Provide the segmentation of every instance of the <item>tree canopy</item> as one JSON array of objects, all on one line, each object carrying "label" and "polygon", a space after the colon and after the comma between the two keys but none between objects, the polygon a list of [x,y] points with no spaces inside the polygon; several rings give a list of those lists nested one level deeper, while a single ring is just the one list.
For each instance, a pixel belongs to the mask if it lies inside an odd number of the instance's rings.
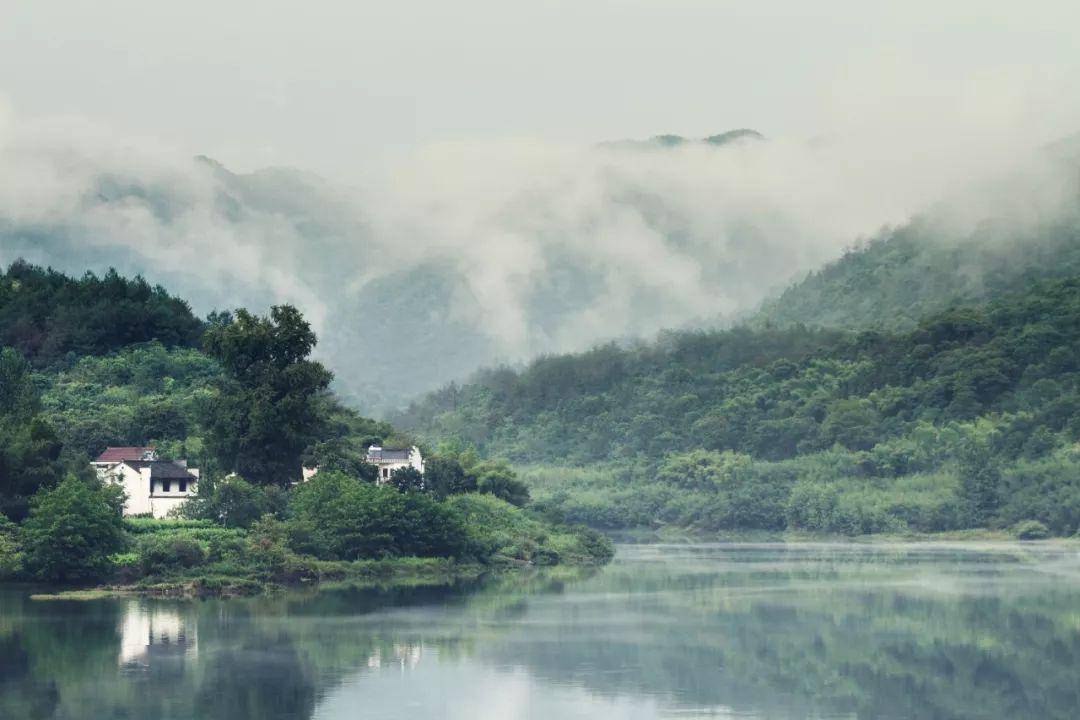
[{"label": "tree canopy", "polygon": [[204,341],[206,352],[221,364],[226,375],[216,382],[216,393],[208,404],[208,447],[220,471],[235,472],[255,483],[286,486],[301,477],[302,456],[319,438],[323,424],[317,400],[328,388],[333,375],[319,363],[307,358],[317,342],[314,332],[295,307],[283,305],[273,307],[268,317],[261,317],[240,309],[233,315],[220,317],[207,328]]}]

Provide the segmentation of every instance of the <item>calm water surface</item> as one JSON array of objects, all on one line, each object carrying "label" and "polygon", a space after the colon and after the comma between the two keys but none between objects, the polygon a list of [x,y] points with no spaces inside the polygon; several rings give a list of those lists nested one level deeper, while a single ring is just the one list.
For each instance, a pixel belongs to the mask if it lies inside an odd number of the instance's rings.
[{"label": "calm water surface", "polygon": [[396,719],[733,718],[1080,718],[1080,552],[1075,545],[730,545],[622,546],[613,565],[595,572],[558,570],[488,580],[472,586],[399,591],[341,590],[267,598],[183,602],[146,599],[58,602],[32,601],[27,590],[0,590],[0,718]]}]

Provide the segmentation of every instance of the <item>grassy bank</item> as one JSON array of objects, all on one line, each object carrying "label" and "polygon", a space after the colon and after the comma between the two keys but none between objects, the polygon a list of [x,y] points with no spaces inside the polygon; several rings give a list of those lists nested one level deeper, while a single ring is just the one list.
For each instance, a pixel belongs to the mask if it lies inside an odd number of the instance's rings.
[{"label": "grassy bank", "polygon": [[99,593],[197,597],[253,595],[294,587],[314,587],[329,583],[380,586],[442,585],[474,580],[482,575],[533,566],[582,566],[602,564],[613,556],[612,543],[595,531],[553,525],[491,497],[476,497],[458,500],[459,511],[473,529],[478,549],[472,554],[460,556],[419,557],[404,555],[349,559],[319,557],[297,550],[288,525],[268,516],[247,529],[222,527],[206,520],[129,519],[125,521],[129,550],[109,557],[109,567],[90,589],[85,582],[59,592],[37,595],[41,598],[85,599]]},{"label": "grassy bank", "polygon": [[705,531],[670,526],[661,528],[638,527],[611,531],[608,536],[615,542],[621,544],[645,544],[654,543],[677,544],[712,543],[845,543],[860,544],[976,542],[994,543],[1007,542],[1036,542],[1074,545],[1080,550],[1080,536],[1070,537],[1055,537],[1021,540],[1012,530],[986,529],[970,529],[936,532],[919,532],[913,531],[851,535],[825,532],[742,530]]},{"label": "grassy bank", "polygon": [[335,561],[312,561],[308,572],[301,576],[288,577],[265,572],[253,571],[238,573],[231,569],[211,566],[147,575],[132,581],[111,582],[92,589],[66,589],[31,595],[34,600],[88,600],[120,595],[146,595],[168,597],[244,596],[276,592],[292,588],[348,585],[353,586],[393,587],[448,585],[476,579],[494,569],[483,565],[440,558],[396,558],[347,562]]}]

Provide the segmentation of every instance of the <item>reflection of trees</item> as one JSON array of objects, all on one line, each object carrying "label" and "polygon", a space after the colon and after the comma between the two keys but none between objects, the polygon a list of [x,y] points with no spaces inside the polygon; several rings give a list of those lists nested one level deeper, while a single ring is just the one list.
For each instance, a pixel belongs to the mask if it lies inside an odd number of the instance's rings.
[{"label": "reflection of trees", "polygon": [[223,649],[209,660],[194,700],[195,716],[200,718],[230,720],[249,718],[310,718],[315,710],[316,691],[310,665],[284,632],[274,636],[267,635],[243,639],[239,647]]},{"label": "reflection of trees", "polygon": [[[927,551],[867,551],[873,562],[851,551],[783,552],[774,548],[727,557],[677,557],[666,562],[618,563],[600,572],[562,569],[495,576],[473,585],[390,589],[346,588],[309,594],[191,603],[146,600],[42,605],[0,592],[0,717],[310,718],[319,699],[346,677],[465,660],[526,669],[538,681],[582,686],[595,693],[663,699],[661,705],[728,708],[771,718],[839,714],[887,718],[1073,718],[1080,703],[1080,588],[1073,579],[1056,584],[1024,569],[1029,558],[986,554],[936,555]],[[134,628],[137,636],[167,643],[144,652],[120,631]],[[127,648],[139,661],[118,663]]]},{"label": "reflection of trees", "polygon": [[[789,564],[775,552],[758,565],[677,563],[611,568],[595,580],[574,588],[577,593],[609,595],[610,602],[551,603],[538,615],[535,603],[528,622],[482,644],[481,656],[496,665],[523,663],[539,678],[560,683],[581,683],[599,694],[660,695],[694,706],[726,706],[745,713],[799,717],[815,714],[852,713],[859,717],[948,718],[1073,718],[1080,703],[1080,586],[1059,588],[1014,564],[1007,573],[984,555],[962,568],[953,557],[939,557],[915,568],[904,553],[876,556],[873,564],[856,562],[850,553]],[[555,643],[545,628],[560,628]]]},{"label": "reflection of trees", "polygon": [[47,679],[38,679],[31,674],[30,656],[24,647],[18,634],[0,637],[0,718],[25,718],[29,720],[37,720],[52,717],[59,702],[59,696],[55,683]]}]

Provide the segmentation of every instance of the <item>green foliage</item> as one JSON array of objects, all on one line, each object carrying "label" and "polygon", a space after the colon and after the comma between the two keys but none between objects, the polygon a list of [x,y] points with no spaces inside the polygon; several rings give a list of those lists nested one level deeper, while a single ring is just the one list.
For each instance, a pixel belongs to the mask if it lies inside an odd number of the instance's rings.
[{"label": "green foliage", "polygon": [[[202,590],[236,591],[273,581],[288,582],[317,579],[323,572],[315,558],[298,555],[297,550],[333,559],[424,557],[484,559],[460,515],[439,500],[449,495],[483,489],[523,504],[529,495],[506,463],[480,463],[474,453],[433,460],[431,481],[410,469],[393,476],[404,493],[374,486],[374,467],[364,461],[367,446],[374,443],[413,444],[386,423],[365,419],[340,404],[327,390],[331,374],[308,358],[316,338],[297,310],[289,306],[275,307],[267,318],[240,311],[185,324],[186,306],[137,280],[129,282],[111,272],[102,282],[91,276],[76,282],[17,263],[0,281],[0,338],[5,337],[12,307],[25,309],[26,296],[58,307],[56,318],[79,316],[66,302],[93,306],[86,294],[101,291],[122,310],[108,333],[95,314],[78,333],[62,323],[41,329],[43,344],[17,342],[33,363],[15,349],[0,348],[0,509],[21,519],[35,496],[32,515],[20,533],[0,514],[0,577],[28,572],[39,578],[69,582],[108,579],[121,582],[187,583]],[[122,499],[117,486],[99,487],[85,461],[109,445],[154,444],[163,456],[184,457],[203,469],[199,495],[180,508],[184,519],[120,518]],[[320,467],[319,479],[289,492],[287,487],[300,478],[301,463]],[[560,533],[568,559],[580,555]],[[127,538],[135,538],[134,552],[121,553]],[[57,484],[68,467],[80,474]],[[555,562],[561,552],[555,544],[546,561]],[[191,348],[202,337],[205,353]],[[254,483],[228,471],[239,469]],[[324,494],[328,483],[341,492]],[[604,544],[593,538],[594,552]]]},{"label": "green foliage", "polygon": [[0,345],[13,346],[40,368],[62,361],[70,353],[79,356],[104,354],[132,344],[156,340],[167,346],[197,346],[204,326],[192,313],[186,302],[169,296],[162,287],[151,287],[142,277],[129,280],[121,277],[112,269],[101,279],[90,272],[77,280],[51,270],[44,270],[20,260],[12,264],[0,276]]},{"label": "green foliage", "polygon": [[200,483],[197,496],[182,505],[179,512],[180,516],[193,520],[209,520],[227,527],[248,527],[266,514],[283,514],[286,502],[285,490],[275,486],[256,486],[237,476],[229,476],[219,480],[207,479]]},{"label": "green foliage", "polygon": [[158,519],[150,517],[126,517],[124,521],[125,530],[134,535],[207,529],[217,527],[211,520],[189,519],[185,520],[171,519]]},{"label": "green foliage", "polygon": [[961,494],[962,510],[967,526],[982,527],[990,523],[997,513],[1000,504],[999,489],[1001,482],[1001,473],[998,459],[994,457],[987,443],[975,441],[964,445],[959,454],[959,473],[961,481]]},{"label": "green foliage", "polygon": [[[1042,521],[1056,533],[1071,533],[1077,528],[1075,475],[1063,455],[1080,437],[1080,277],[1038,283],[980,306],[947,307],[901,331],[838,332],[797,326],[672,333],[649,345],[607,346],[582,354],[541,358],[519,372],[503,369],[481,372],[471,383],[431,394],[402,414],[398,420],[426,440],[476,445],[482,453],[545,466],[604,465],[622,475],[617,481],[577,486],[562,483],[538,497],[543,509],[606,527],[672,523],[712,528],[803,527],[849,532],[931,527],[1000,527],[1029,517]],[[841,479],[818,473],[818,464],[828,457],[843,458],[858,486],[845,481],[835,487],[808,487]],[[786,510],[794,484],[824,515]],[[948,479],[941,489],[920,486],[929,477]],[[743,464],[727,467],[717,458],[726,452]],[[1067,463],[1065,472],[1052,473],[1042,463]],[[1028,480],[1040,489],[1026,491]]]},{"label": "green foliage", "polygon": [[[865,450],[909,436],[924,426],[938,427],[996,413],[1013,413],[1018,422],[1002,440],[1035,455],[1059,445],[1058,435],[1073,439],[1072,419],[1080,406],[1080,369],[1071,359],[1080,340],[1080,279],[1040,284],[1021,294],[1004,297],[984,307],[954,309],[925,319],[918,327],[899,335],[874,332],[847,334],[802,328],[673,333],[655,344],[623,348],[612,346],[577,355],[541,358],[520,372],[505,370],[482,372],[470,384],[428,396],[399,417],[402,424],[432,441],[454,438],[476,443],[480,450],[519,462],[579,463],[626,459],[652,464],[671,452],[696,448],[737,451],[759,459],[782,460],[840,445],[852,450]],[[1026,426],[1020,423],[1021,413],[1030,413]]]},{"label": "green foliage", "polygon": [[206,558],[206,553],[201,544],[189,536],[177,534],[161,534],[149,533],[140,537],[136,545],[137,562],[142,572],[148,574],[162,573],[194,567],[202,563]]},{"label": "green foliage", "polygon": [[803,323],[829,327],[911,329],[927,315],[941,312],[960,302],[972,302],[1008,292],[1019,291],[1039,280],[1072,276],[1080,272],[1080,223],[1075,215],[1052,213],[1048,221],[1011,226],[998,222],[981,223],[970,235],[947,239],[943,225],[921,218],[895,230],[889,230],[788,288],[779,297],[767,303],[754,321],[762,327]]},{"label": "green foliage", "polygon": [[424,475],[418,470],[410,466],[405,466],[394,470],[390,475],[388,485],[403,493],[425,492],[426,488]]},{"label": "green foliage", "polygon": [[1075,446],[1038,459],[1023,459],[1003,471],[1002,483],[1000,520],[1003,525],[1011,525],[1024,520],[1034,519],[1044,523],[1054,535],[1072,535],[1080,530],[1080,449]]},{"label": "green foliage", "polygon": [[70,475],[54,489],[40,491],[34,496],[29,517],[23,525],[26,569],[39,578],[60,581],[79,581],[102,577],[111,567],[109,556],[123,549],[125,541],[121,516],[122,499],[113,488],[102,488]]},{"label": "green foliage", "polygon": [[436,455],[425,460],[424,481],[426,486],[435,496],[441,499],[453,495],[477,491],[477,481],[475,476],[466,474],[460,461],[456,457]]},{"label": "green foliage", "polygon": [[298,551],[308,553],[320,558],[348,560],[390,556],[465,556],[473,553],[467,531],[460,518],[443,504],[424,494],[398,492],[392,488],[373,485],[338,473],[321,473],[292,491],[289,506],[293,547]]},{"label": "green foliage", "polygon": [[321,364],[307,359],[316,342],[315,335],[298,310],[290,305],[274,306],[269,317],[260,317],[241,309],[233,316],[218,317],[206,330],[204,344],[207,353],[221,364],[227,374],[217,382],[216,393],[207,404],[208,448],[220,469],[237,473],[259,484],[275,484],[285,487],[301,478],[302,455],[319,437],[322,424],[317,399],[328,388],[332,375]]},{"label": "green foliage", "polygon": [[51,425],[40,412],[39,396],[32,380],[30,364],[14,349],[3,347],[0,351],[0,513],[19,521],[27,514],[30,497],[41,488],[55,487],[63,471],[63,465],[60,461],[62,447]]},{"label": "green foliage", "polygon": [[482,557],[497,560],[513,560],[545,564],[556,564],[560,562],[599,563],[608,561],[614,552],[609,540],[588,529],[555,528],[524,510],[491,495],[471,493],[454,496],[446,504],[463,519]]},{"label": "green foliage", "polygon": [[487,461],[470,466],[467,471],[468,476],[475,478],[476,487],[478,492],[492,495],[515,506],[522,507],[529,503],[530,497],[527,486],[517,478],[516,474],[506,461]]},{"label": "green foliage", "polygon": [[1049,537],[1050,531],[1045,524],[1035,520],[1027,520],[1018,523],[1012,527],[1012,531],[1015,537],[1020,540],[1039,540]]},{"label": "green foliage", "polygon": [[109,445],[156,445],[163,454],[187,458],[201,468],[205,463],[202,435],[202,409],[222,372],[217,363],[197,350],[182,348],[169,349],[156,341],[126,347],[111,355],[82,357],[60,372],[41,376],[44,386],[42,401],[47,416],[67,449],[94,457]]},{"label": "green foliage", "polygon": [[267,514],[252,524],[247,536],[247,555],[245,559],[262,569],[277,574],[281,573],[287,565],[291,554],[287,545],[287,530],[286,525],[272,515]]},{"label": "green foliage", "polygon": [[0,514],[0,581],[16,578],[23,571],[23,554],[18,535],[18,527],[4,516]]}]

